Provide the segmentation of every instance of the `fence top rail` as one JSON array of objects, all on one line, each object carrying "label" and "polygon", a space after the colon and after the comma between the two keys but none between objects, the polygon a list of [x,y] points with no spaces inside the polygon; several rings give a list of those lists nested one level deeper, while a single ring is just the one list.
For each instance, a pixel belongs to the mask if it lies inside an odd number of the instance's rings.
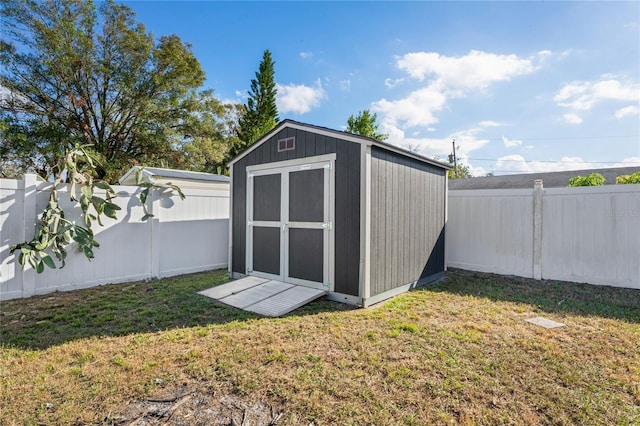
[{"label": "fence top rail", "polygon": [[[545,188],[543,183],[543,190],[544,194],[549,196],[568,195],[595,194],[630,193],[640,193],[640,184],[626,184],[580,187],[563,187]],[[448,194],[449,198],[462,197],[514,197],[529,196],[533,193],[534,185],[529,189],[486,189],[464,190],[449,190]]]},{"label": "fence top rail", "polygon": [[640,193],[640,184],[619,184],[615,185],[592,186],[586,187],[570,187],[552,188],[544,189],[545,195],[555,196],[562,195],[571,195],[594,194],[630,193]]},{"label": "fence top rail", "polygon": [[530,189],[487,189],[465,190],[449,190],[447,195],[451,198],[458,197],[515,197],[531,196],[533,189],[533,185]]},{"label": "fence top rail", "polygon": [[0,179],[0,189],[15,190],[24,190],[24,180],[6,179]]},{"label": "fence top rail", "polygon": [[[182,192],[187,196],[208,197],[217,197],[228,198],[230,190],[214,189],[188,188],[181,188]],[[133,196],[143,190],[143,188],[138,186],[114,185],[110,185],[119,196]],[[36,189],[41,192],[49,190],[52,184],[51,182],[38,182],[36,185]],[[0,188],[5,189],[23,189],[24,186],[23,181],[16,181],[18,186],[6,186],[0,185]],[[159,191],[165,196],[178,196],[176,192],[170,189],[167,189]],[[70,184],[63,184],[58,187],[58,191],[62,193],[68,192],[70,188]],[[98,189],[96,193],[103,194],[104,190]],[[80,186],[77,186],[77,192],[80,193]]]}]

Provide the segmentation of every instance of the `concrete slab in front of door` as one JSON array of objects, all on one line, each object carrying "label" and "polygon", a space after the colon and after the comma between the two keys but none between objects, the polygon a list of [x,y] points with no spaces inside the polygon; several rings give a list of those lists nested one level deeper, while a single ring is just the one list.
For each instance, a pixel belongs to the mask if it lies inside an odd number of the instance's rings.
[{"label": "concrete slab in front of door", "polygon": [[199,294],[212,298],[228,305],[267,316],[275,317],[284,315],[326,294],[326,291],[311,288],[282,282],[249,276],[238,280],[199,292]]}]

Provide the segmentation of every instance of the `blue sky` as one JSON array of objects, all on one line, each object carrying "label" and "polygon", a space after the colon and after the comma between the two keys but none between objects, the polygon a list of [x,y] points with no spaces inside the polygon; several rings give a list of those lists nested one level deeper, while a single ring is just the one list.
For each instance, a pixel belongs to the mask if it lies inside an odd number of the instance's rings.
[{"label": "blue sky", "polygon": [[377,113],[382,132],[390,134],[389,141],[427,156],[447,159],[454,138],[463,163],[468,164],[475,175],[579,169],[628,165],[640,166],[640,2],[288,2],[126,1],[153,36],[176,34],[185,42],[190,43],[207,76],[206,86],[225,102],[244,103],[252,79],[265,49],[271,49],[275,64],[280,119],[286,118],[342,130],[349,116],[367,108]]}]

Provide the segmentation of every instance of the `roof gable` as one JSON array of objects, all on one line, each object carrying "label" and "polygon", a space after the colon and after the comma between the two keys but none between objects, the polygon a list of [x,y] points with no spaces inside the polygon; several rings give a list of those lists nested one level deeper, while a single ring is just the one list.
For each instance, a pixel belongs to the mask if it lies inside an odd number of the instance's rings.
[{"label": "roof gable", "polygon": [[296,129],[337,138],[351,142],[377,147],[415,159],[419,161],[440,167],[444,169],[451,169],[449,164],[440,162],[415,153],[388,143],[382,142],[375,139],[328,128],[299,122],[288,119],[284,119],[279,124],[244,151],[231,160],[227,165],[231,166],[267,141],[277,133],[286,128]]}]

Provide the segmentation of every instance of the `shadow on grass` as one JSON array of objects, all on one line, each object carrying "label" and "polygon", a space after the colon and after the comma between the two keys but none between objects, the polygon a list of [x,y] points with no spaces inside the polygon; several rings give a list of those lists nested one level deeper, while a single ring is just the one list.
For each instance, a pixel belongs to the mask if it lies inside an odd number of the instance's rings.
[{"label": "shadow on grass", "polygon": [[[4,301],[0,306],[0,343],[6,347],[15,347],[25,349],[43,349],[77,339],[106,336],[121,336],[136,333],[156,332],[169,329],[220,324],[263,318],[259,315],[226,306],[202,295],[197,292],[229,281],[226,269],[163,279],[151,282],[140,282],[101,286],[83,290],[60,292],[23,299]],[[294,311],[293,315],[308,315],[322,312],[345,309],[344,305],[324,300],[319,300]]]},{"label": "shadow on grass", "polygon": [[493,301],[504,301],[528,304],[533,306],[542,311],[552,313],[565,313],[586,316],[596,316],[626,321],[640,324],[640,290],[548,280],[539,281],[525,278],[452,269],[448,271],[445,279],[429,287],[428,290],[487,298]]}]

